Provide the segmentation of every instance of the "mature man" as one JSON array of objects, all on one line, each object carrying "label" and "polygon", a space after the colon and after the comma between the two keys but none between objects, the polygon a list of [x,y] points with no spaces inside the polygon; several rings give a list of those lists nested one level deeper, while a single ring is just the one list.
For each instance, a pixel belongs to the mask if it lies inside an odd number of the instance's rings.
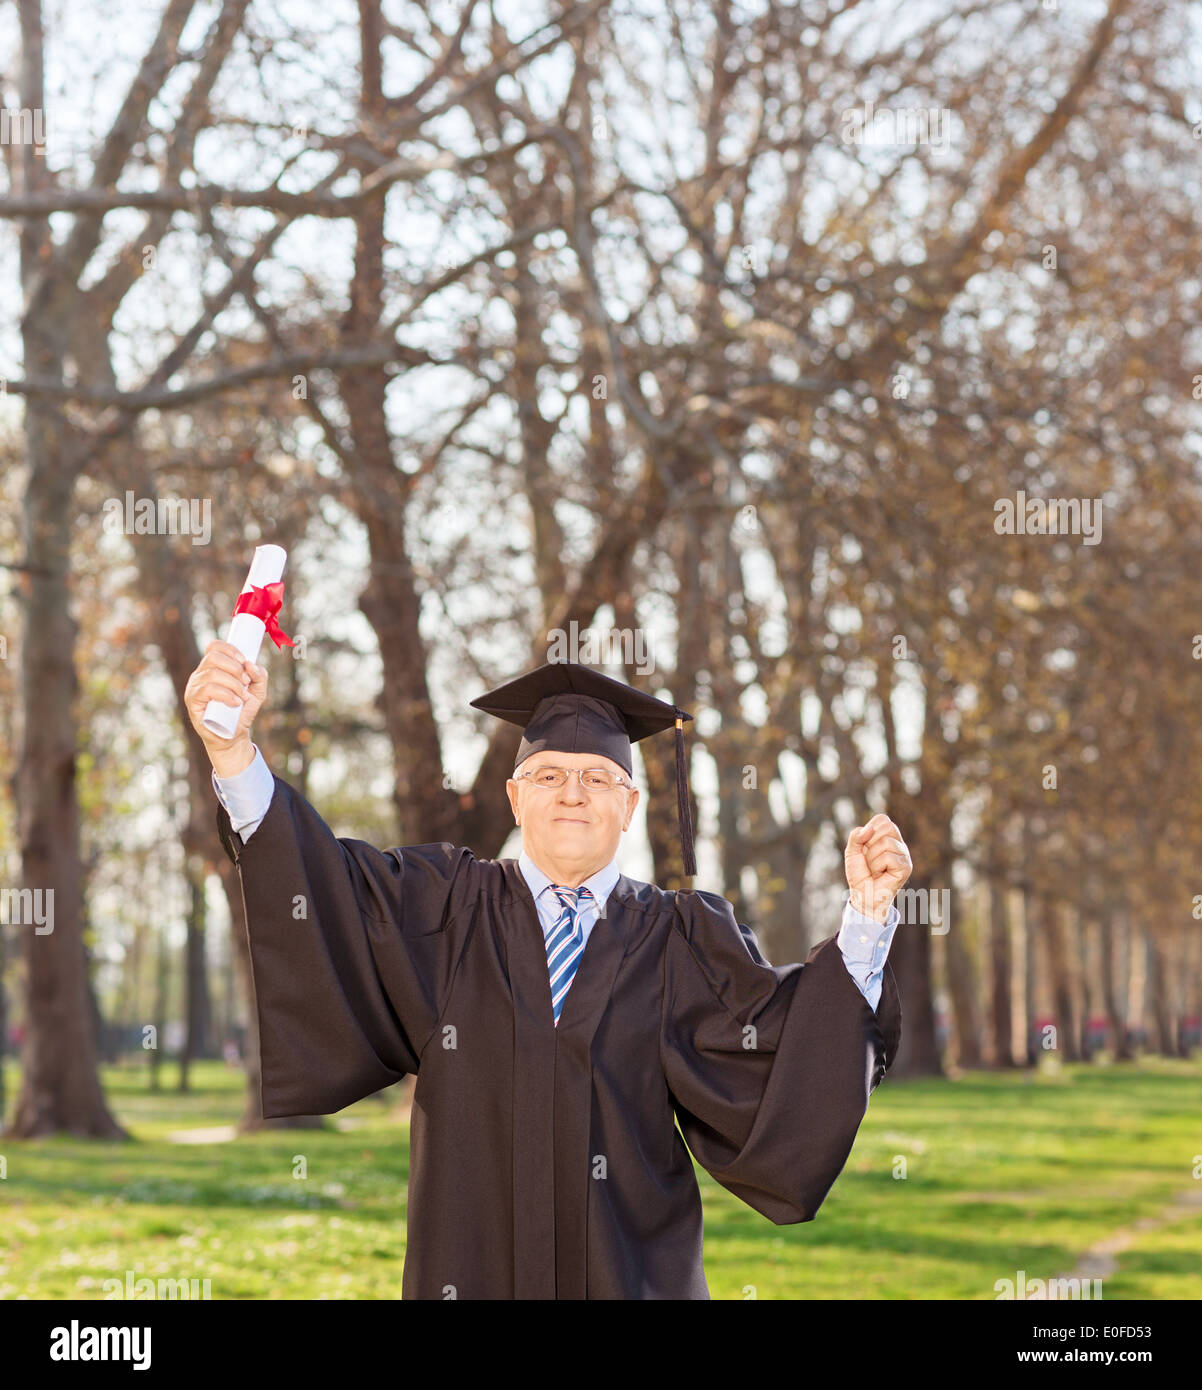
[{"label": "mature man", "polygon": [[[213,763],[221,841],[241,872],[259,1025],[264,1115],[330,1113],[415,1072],[405,1298],[709,1298],[702,1263],[702,1207],[689,1151],[727,1189],[777,1224],[810,1221],[845,1163],[872,1092],[897,1052],[901,1010],[887,952],[898,915],[891,901],[912,867],[898,829],[883,815],[852,831],[844,857],[850,893],[840,932],[812,949],[805,963],[771,967],[723,897],[702,891],[668,892],[620,874],[614,856],[639,800],[632,779],[631,743],[675,724],[679,758],[683,711],[575,663],[548,664],[472,702],[525,730],[507,792],[524,841],[520,860],[483,860],[447,842],[380,851],[360,840],[336,838],[304,797],[268,770],[248,731],[267,694],[267,674],[226,643],[211,642],[187,686],[186,705]],[[202,726],[204,706],[212,698],[244,705],[235,738],[223,741]],[[677,800],[684,829],[687,790]]]}]

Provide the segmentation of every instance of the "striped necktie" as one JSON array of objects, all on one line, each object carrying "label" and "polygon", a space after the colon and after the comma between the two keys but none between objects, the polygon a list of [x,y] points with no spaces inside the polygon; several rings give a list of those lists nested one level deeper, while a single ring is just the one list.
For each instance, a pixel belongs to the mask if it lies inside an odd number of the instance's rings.
[{"label": "striped necktie", "polygon": [[548,963],[554,1023],[558,1024],[566,995],[572,983],[585,942],[577,916],[577,900],[592,899],[590,890],[583,886],[577,890],[552,884],[552,888],[561,906],[561,913],[546,938],[545,943]]}]

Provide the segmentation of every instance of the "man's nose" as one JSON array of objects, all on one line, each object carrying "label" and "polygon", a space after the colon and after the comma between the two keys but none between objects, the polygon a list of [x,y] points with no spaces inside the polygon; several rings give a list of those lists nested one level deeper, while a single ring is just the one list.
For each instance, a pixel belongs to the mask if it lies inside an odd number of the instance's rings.
[{"label": "man's nose", "polygon": [[559,800],[571,805],[578,805],[587,800],[582,785],[581,778],[574,772],[570,772],[564,786],[560,789]]}]

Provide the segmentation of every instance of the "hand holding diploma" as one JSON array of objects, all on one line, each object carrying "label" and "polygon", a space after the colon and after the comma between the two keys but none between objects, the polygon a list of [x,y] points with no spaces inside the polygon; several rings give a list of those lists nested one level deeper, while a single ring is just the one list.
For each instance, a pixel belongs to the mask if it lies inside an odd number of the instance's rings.
[{"label": "hand holding diploma", "polygon": [[[229,642],[214,640],[206,646],[203,658],[186,685],[184,698],[189,717],[203,743],[218,776],[232,776],[245,769],[253,759],[250,735],[251,725],[267,696],[267,672],[263,667],[245,659],[240,651]],[[236,716],[235,732],[228,739],[215,734],[203,723],[206,709],[213,700],[229,706],[231,714]]]},{"label": "hand holding diploma", "polygon": [[209,642],[202,660],[186,684],[184,699],[190,720],[204,744],[218,776],[234,776],[253,761],[249,730],[267,694],[267,671],[255,661],[265,632],[279,645],[295,645],[279,628],[275,618],[282,596],[281,577],[287,553],[279,546],[259,546],[231,622],[227,641]]}]

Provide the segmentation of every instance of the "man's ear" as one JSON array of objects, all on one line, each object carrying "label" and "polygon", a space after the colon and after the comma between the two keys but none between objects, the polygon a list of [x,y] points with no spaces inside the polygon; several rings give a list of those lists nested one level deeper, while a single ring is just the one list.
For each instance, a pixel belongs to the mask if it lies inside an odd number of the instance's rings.
[{"label": "man's ear", "polygon": [[519,790],[517,782],[512,778],[507,780],[506,785],[506,789],[515,821],[515,824],[520,826],[521,823],[518,814],[518,794]]},{"label": "man's ear", "polygon": [[628,829],[638,804],[639,792],[637,788],[632,788],[628,793],[628,803],[623,832]]}]

